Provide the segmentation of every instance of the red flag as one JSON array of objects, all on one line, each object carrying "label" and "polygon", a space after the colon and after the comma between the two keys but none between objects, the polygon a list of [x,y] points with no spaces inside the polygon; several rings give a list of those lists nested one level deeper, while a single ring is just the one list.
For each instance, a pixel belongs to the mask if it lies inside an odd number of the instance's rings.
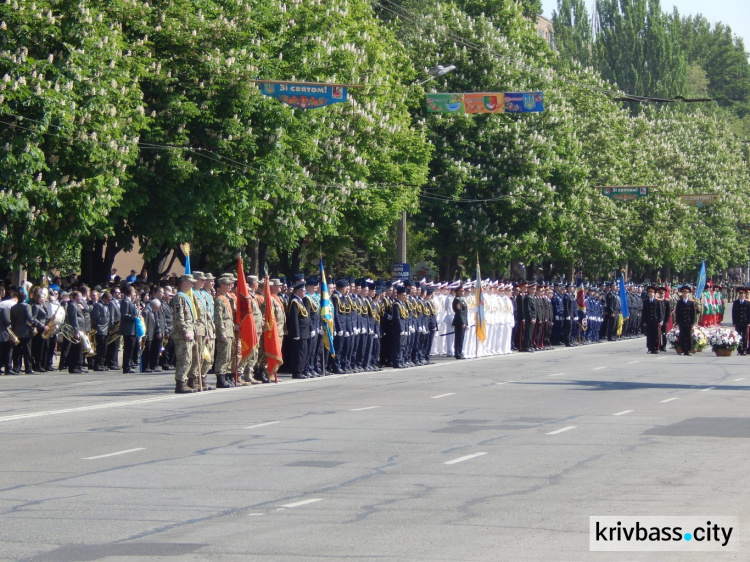
[{"label": "red flag", "polygon": [[255,326],[247,283],[243,268],[242,258],[238,258],[237,305],[237,312],[236,323],[240,325],[240,339],[241,347],[240,364],[248,356],[252,353],[259,343],[259,338]]},{"label": "red flag", "polygon": [[275,382],[278,382],[277,371],[283,363],[280,338],[278,332],[276,319],[272,299],[278,300],[276,296],[272,296],[270,290],[270,285],[268,276],[266,276],[264,285],[265,313],[264,329],[263,338],[267,367],[269,375],[273,374]]}]

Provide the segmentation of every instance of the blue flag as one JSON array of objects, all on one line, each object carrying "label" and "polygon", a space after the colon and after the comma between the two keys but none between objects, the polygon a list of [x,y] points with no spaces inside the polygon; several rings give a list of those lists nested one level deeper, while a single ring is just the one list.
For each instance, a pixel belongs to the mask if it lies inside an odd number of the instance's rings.
[{"label": "blue flag", "polygon": [[706,284],[706,276],[705,259],[702,264],[698,279],[696,291],[695,295],[697,300],[699,300],[702,294]]},{"label": "blue flag", "polygon": [[629,307],[627,301],[627,293],[625,288],[625,284],[622,272],[620,274],[618,283],[619,287],[619,296],[621,303],[621,313],[623,320],[627,319],[629,316]]},{"label": "blue flag", "polygon": [[323,342],[324,346],[329,353],[331,357],[335,357],[335,352],[333,336],[334,325],[333,314],[333,308],[331,302],[324,270],[324,266],[322,258],[320,260],[320,269],[321,277],[320,281],[321,287],[321,293],[320,316],[324,330],[325,330]]}]

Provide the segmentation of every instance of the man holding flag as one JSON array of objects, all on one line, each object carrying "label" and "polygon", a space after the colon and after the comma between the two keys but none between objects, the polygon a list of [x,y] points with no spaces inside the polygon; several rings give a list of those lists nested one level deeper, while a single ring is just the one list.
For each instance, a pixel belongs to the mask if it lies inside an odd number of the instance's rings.
[{"label": "man holding flag", "polygon": [[[336,357],[336,352],[334,344],[334,310],[332,305],[325,274],[323,261],[321,256],[320,263],[320,305],[319,314],[321,326],[323,345],[327,352],[327,356],[334,358]],[[325,370],[325,363],[328,357],[323,360],[323,367]]]},{"label": "man holding flag", "polygon": [[[237,313],[236,322],[239,326],[240,356],[238,363],[239,365],[239,371],[243,369],[246,363],[251,359],[252,355],[258,346],[259,339],[255,324],[253,313],[253,307],[257,305],[250,294],[244,271],[241,257],[238,257],[237,290]],[[242,384],[250,384],[248,380]]]}]

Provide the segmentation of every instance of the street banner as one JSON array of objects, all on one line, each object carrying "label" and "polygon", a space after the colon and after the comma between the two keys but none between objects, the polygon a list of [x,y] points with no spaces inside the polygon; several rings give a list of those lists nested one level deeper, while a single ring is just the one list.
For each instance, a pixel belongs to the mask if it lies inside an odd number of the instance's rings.
[{"label": "street banner", "polygon": [[504,102],[504,93],[464,93],[464,101],[465,111],[467,114],[484,113],[502,113],[505,111]]},{"label": "street banner", "polygon": [[505,108],[505,112],[510,113],[543,112],[543,94],[540,90],[536,92],[513,92],[504,94]]},{"label": "street banner", "polygon": [[426,93],[426,104],[428,113],[455,113],[459,114],[492,113],[516,113],[539,112],[543,111],[543,92],[524,92],[508,93],[490,92],[488,93]]},{"label": "street banner", "polygon": [[426,94],[427,110],[430,113],[440,113],[444,112],[453,113],[464,113],[464,94],[452,93],[438,93],[434,94]]},{"label": "street banner", "polygon": [[719,198],[719,194],[694,194],[690,195],[681,195],[680,198],[681,202],[687,205],[692,206],[701,207],[718,202]]},{"label": "street banner", "polygon": [[615,200],[624,201],[630,201],[648,196],[648,187],[644,186],[624,186],[622,187],[602,187],[601,190],[602,195]]},{"label": "street banner", "polygon": [[288,105],[303,109],[313,109],[336,103],[346,102],[348,98],[348,86],[335,84],[296,82],[258,81],[261,93],[266,96],[274,98]]}]

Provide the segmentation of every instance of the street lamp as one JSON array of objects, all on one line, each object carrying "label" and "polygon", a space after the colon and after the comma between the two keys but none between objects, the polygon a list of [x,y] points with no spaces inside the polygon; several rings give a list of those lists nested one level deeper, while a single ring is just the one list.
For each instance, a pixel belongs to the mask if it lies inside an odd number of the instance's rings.
[{"label": "street lamp", "polygon": [[430,76],[426,79],[417,83],[417,85],[422,85],[434,79],[435,78],[443,76],[456,70],[456,66],[452,64],[447,66],[445,66],[438,64],[438,65],[427,70],[427,74]]},{"label": "street lamp", "polygon": [[[397,259],[399,263],[407,263],[407,213],[403,210],[397,231]],[[415,85],[422,85],[434,79],[448,74],[456,70],[456,66],[452,64],[445,66],[439,64],[427,70],[428,78],[419,82],[414,82]]]}]

